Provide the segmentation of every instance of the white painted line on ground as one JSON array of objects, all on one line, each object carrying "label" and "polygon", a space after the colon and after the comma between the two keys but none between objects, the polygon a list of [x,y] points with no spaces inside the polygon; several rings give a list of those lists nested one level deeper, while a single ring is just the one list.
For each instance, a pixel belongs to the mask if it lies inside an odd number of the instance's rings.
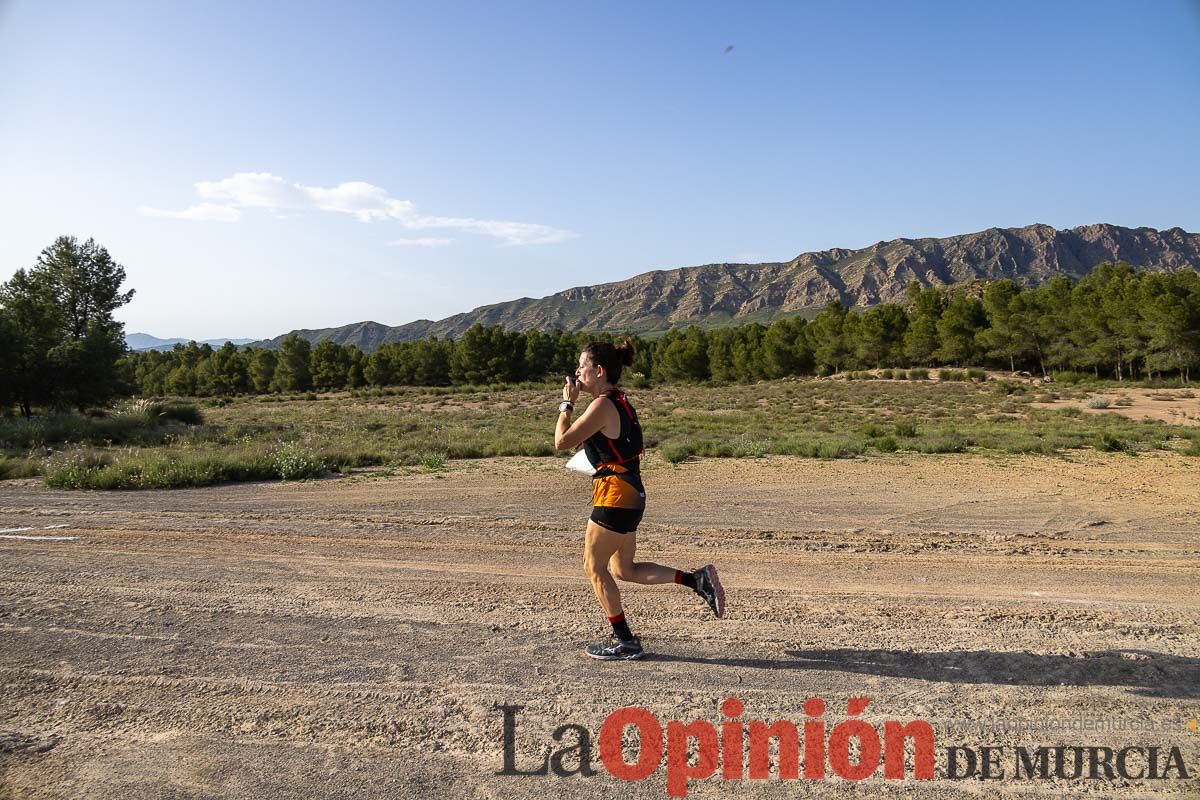
[{"label": "white painted line on ground", "polygon": [[12,533],[24,531],[33,530],[33,527],[19,527],[15,528],[0,529],[0,534],[7,533]]},{"label": "white painted line on ground", "polygon": [[74,536],[31,536],[11,534],[0,534],[0,539],[35,540],[75,540],[79,538]]},{"label": "white painted line on ground", "polygon": [[71,527],[66,524],[58,524],[56,525],[51,525],[45,526],[42,528],[47,530],[52,529],[57,529]]}]

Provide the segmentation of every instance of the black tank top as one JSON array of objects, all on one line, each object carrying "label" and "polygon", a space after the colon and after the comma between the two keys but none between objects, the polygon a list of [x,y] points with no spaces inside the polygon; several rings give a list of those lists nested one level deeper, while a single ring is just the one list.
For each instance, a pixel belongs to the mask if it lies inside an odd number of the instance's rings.
[{"label": "black tank top", "polygon": [[643,450],[643,436],[636,412],[626,399],[624,393],[618,389],[612,389],[604,394],[614,403],[620,418],[620,430],[617,438],[611,439],[605,436],[602,430],[585,439],[584,446],[588,459],[597,466],[598,477],[606,467],[616,464],[631,472],[640,471],[640,456]]}]

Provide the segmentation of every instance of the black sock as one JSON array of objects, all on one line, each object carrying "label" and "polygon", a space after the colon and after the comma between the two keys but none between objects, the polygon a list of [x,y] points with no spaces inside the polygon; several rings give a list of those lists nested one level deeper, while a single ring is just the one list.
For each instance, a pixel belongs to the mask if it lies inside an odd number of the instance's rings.
[{"label": "black sock", "polygon": [[675,583],[684,585],[693,590],[697,590],[697,583],[695,574],[692,572],[685,572],[681,570],[676,570]]},{"label": "black sock", "polygon": [[607,617],[612,626],[614,634],[623,641],[631,641],[634,637],[626,621],[623,611],[621,614],[611,617]]}]

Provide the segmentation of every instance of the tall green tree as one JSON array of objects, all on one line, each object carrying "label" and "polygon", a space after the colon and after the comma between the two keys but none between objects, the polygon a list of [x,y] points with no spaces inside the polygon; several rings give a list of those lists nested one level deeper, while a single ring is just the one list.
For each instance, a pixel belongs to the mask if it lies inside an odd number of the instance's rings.
[{"label": "tall green tree", "polygon": [[873,307],[862,314],[859,322],[855,344],[857,360],[867,368],[900,366],[904,358],[903,342],[908,326],[908,317],[903,307],[892,303],[885,303]]},{"label": "tall green tree", "polygon": [[81,243],[74,237],[62,236],[42,251],[31,270],[20,270],[0,288],[0,305],[5,308],[15,335],[8,347],[14,358],[10,369],[17,376],[8,393],[15,395],[25,416],[30,416],[34,404],[75,407],[82,410],[89,405],[107,403],[123,389],[117,364],[127,351],[122,324],[111,317],[114,311],[131,300],[135,291],[120,292],[126,271],[93,238]]},{"label": "tall green tree", "polygon": [[1072,302],[1073,285],[1068,277],[1057,275],[1035,290],[1022,293],[1021,299],[1029,298],[1022,308],[1022,324],[1027,325],[1033,347],[1044,375],[1049,367],[1064,369],[1079,362],[1079,349],[1070,336],[1074,325]]},{"label": "tall green tree", "polygon": [[836,373],[845,368],[853,355],[853,349],[847,338],[845,329],[850,312],[840,301],[833,300],[806,326],[805,333],[811,346],[816,365]]},{"label": "tall green tree", "polygon": [[485,384],[498,380],[497,369],[505,357],[498,338],[493,335],[492,329],[477,322],[466,330],[455,344],[451,360],[451,378],[454,383]]},{"label": "tall green tree", "polygon": [[712,380],[723,383],[737,381],[740,377],[734,363],[734,347],[737,336],[737,330],[733,328],[720,328],[707,333],[707,358],[710,376]]},{"label": "tall green tree", "polygon": [[676,329],[670,330],[658,341],[656,351],[653,369],[655,375],[665,380],[689,381],[696,382],[708,380],[711,376],[708,351],[708,335],[696,326],[692,325],[683,331]]},{"label": "tall green tree", "polygon": [[747,382],[760,380],[766,378],[767,372],[764,350],[764,341],[767,328],[759,323],[753,322],[736,328],[732,342],[732,354],[733,370],[738,381]]},{"label": "tall green tree", "polygon": [[4,307],[0,305],[0,416],[7,416],[10,412],[13,403],[17,402],[19,398],[18,388],[20,377],[18,370],[20,363],[20,352],[18,340],[18,328]]},{"label": "tall green tree", "polygon": [[310,368],[311,354],[311,343],[294,332],[283,339],[280,344],[277,362],[271,385],[271,391],[282,392],[307,391],[313,387]]},{"label": "tall green tree", "polygon": [[960,365],[968,365],[975,362],[979,353],[976,337],[978,333],[986,327],[987,321],[982,304],[977,298],[968,296],[962,292],[956,292],[947,304],[936,324],[940,344],[934,354],[935,358],[945,363]]},{"label": "tall green tree", "polygon": [[1015,300],[1022,290],[1015,282],[1009,279],[1002,279],[989,284],[985,290],[983,298],[983,307],[989,325],[977,332],[977,343],[988,358],[1004,361],[1008,363],[1010,372],[1016,370],[1016,359],[1026,354],[1014,320]]},{"label": "tall green tree", "polygon": [[911,282],[906,289],[909,322],[903,340],[904,357],[911,364],[928,365],[933,363],[934,354],[940,343],[937,326],[945,305],[942,293],[935,287],[923,288],[919,283]]},{"label": "tall green tree", "polygon": [[249,376],[254,392],[262,394],[272,391],[271,387],[277,365],[278,357],[275,351],[263,348],[255,348],[250,358],[249,365]]},{"label": "tall green tree", "polygon": [[365,354],[356,346],[351,345],[349,349],[350,351],[350,364],[347,373],[347,386],[353,389],[359,388],[365,385],[364,368],[366,360]]},{"label": "tall green tree", "polygon": [[535,329],[531,329],[525,332],[523,339],[523,358],[524,364],[523,377],[532,380],[539,380],[551,374],[554,363],[556,348],[555,338],[551,334]]},{"label": "tall green tree", "polygon": [[768,329],[763,340],[764,362],[768,377],[775,378],[801,374],[810,370],[813,365],[812,353],[805,335],[807,320],[800,317],[777,319]]},{"label": "tall green tree", "polygon": [[347,349],[340,344],[325,338],[313,348],[310,357],[310,371],[314,386],[320,390],[339,390],[344,388],[348,380],[351,358]]},{"label": "tall green tree", "polygon": [[1146,339],[1146,363],[1148,370],[1155,372],[1177,371],[1181,380],[1190,381],[1190,368],[1200,361],[1200,275],[1190,269],[1170,273],[1147,275],[1142,278],[1140,312]]},{"label": "tall green tree", "polygon": [[455,346],[451,340],[434,337],[423,339],[412,344],[413,382],[417,385],[443,386],[451,384],[451,361]]},{"label": "tall green tree", "polygon": [[1074,285],[1070,299],[1072,323],[1068,335],[1074,350],[1074,363],[1092,367],[1098,375],[1102,365],[1120,380],[1124,379],[1134,361],[1144,356],[1145,336],[1139,312],[1138,275],[1124,262],[1102,264]]},{"label": "tall green tree", "polygon": [[210,365],[210,385],[211,393],[218,396],[229,396],[238,395],[249,391],[251,387],[248,360],[233,342],[225,342],[208,361]]}]

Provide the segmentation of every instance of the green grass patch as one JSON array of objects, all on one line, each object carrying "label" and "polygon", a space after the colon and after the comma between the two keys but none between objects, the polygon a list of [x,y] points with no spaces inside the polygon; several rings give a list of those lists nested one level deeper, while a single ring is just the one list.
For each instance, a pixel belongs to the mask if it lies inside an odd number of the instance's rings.
[{"label": "green grass patch", "polygon": [[[238,397],[223,405],[200,407],[187,401],[159,401],[159,407],[122,407],[99,417],[70,416],[0,421],[0,478],[43,474],[52,485],[85,488],[151,488],[202,485],[226,481],[291,479],[372,466],[439,471],[457,460],[510,456],[552,456],[555,410],[562,387],[551,383],[507,386],[407,387],[318,394],[316,403],[301,393],[271,398]],[[1084,413],[1075,407],[1052,409],[1035,406],[1029,384],[1018,381],[920,380],[913,381],[793,379],[724,386],[664,385],[627,391],[641,418],[647,448],[674,464],[695,457],[756,458],[775,454],[835,458],[895,452],[924,453],[993,452],[1055,455],[1083,447],[1137,453],[1168,446],[1171,439],[1186,439],[1198,448],[1196,429],[1129,419],[1114,413]],[[1079,402],[1095,392],[1060,385],[1054,393]],[[73,452],[93,460],[66,463]],[[48,448],[64,452],[46,456]]]}]

